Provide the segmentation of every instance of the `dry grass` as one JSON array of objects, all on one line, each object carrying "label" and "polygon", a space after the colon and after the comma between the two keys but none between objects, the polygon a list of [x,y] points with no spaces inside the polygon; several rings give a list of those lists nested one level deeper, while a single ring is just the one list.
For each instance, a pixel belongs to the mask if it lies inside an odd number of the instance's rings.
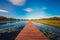
[{"label": "dry grass", "polygon": [[60,28],[60,20],[33,20],[31,21],[36,22],[49,25],[51,26]]}]

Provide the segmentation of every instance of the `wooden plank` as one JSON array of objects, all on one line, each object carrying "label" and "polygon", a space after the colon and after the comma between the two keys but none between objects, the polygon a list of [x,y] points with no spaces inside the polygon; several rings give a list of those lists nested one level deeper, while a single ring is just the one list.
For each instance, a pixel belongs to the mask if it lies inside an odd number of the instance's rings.
[{"label": "wooden plank", "polygon": [[15,40],[49,40],[40,30],[33,25],[31,21],[29,21],[25,27],[23,29],[18,35]]}]

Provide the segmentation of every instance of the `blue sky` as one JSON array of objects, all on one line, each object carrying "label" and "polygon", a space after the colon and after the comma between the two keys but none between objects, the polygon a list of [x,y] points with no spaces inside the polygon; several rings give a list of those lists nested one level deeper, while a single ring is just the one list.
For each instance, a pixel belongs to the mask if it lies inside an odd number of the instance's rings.
[{"label": "blue sky", "polygon": [[17,18],[31,19],[44,18],[56,16],[60,17],[60,0],[0,0],[0,16],[10,17]]}]

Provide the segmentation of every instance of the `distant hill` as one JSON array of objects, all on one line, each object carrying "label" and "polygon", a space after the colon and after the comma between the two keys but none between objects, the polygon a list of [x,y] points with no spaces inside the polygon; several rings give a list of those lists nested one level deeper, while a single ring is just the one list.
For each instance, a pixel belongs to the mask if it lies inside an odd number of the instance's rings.
[{"label": "distant hill", "polygon": [[19,19],[13,18],[9,18],[2,16],[0,16],[0,21],[8,21],[17,20],[21,20]]},{"label": "distant hill", "polygon": [[7,20],[7,18],[2,16],[0,16],[0,21],[5,20],[3,21]]},{"label": "distant hill", "polygon": [[48,18],[42,18],[42,20],[47,20],[45,19],[50,20],[60,20],[60,17],[52,17]]},{"label": "distant hill", "polygon": [[0,21],[16,21],[14,20],[19,21],[29,21],[29,19],[19,19],[13,18],[9,18],[2,16],[0,16]]}]

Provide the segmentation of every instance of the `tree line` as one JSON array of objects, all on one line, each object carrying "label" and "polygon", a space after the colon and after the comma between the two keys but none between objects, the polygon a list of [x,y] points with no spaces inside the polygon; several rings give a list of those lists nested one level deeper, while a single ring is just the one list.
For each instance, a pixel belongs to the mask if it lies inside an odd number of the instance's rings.
[{"label": "tree line", "polygon": [[19,19],[13,18],[9,18],[2,16],[0,16],[0,21],[8,21],[17,20],[21,20]]}]

